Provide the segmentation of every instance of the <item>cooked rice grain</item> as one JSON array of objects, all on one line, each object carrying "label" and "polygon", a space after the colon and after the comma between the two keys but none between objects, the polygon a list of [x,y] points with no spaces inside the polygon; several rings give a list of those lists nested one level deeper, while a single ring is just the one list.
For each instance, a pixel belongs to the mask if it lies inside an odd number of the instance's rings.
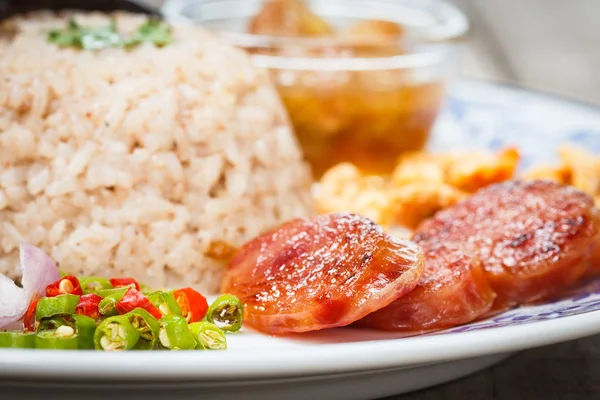
[{"label": "cooked rice grain", "polygon": [[[65,26],[65,19],[40,14],[10,23],[19,33],[3,34],[0,43],[0,271],[13,277],[18,274],[18,244],[23,241],[41,247],[59,262],[62,270],[77,274],[107,276],[133,276],[154,287],[192,285],[211,292],[217,291],[226,259],[213,251],[217,245],[235,248],[261,232],[291,218],[312,213],[310,190],[311,178],[278,97],[264,73],[254,68],[245,54],[220,42],[206,31],[192,27],[177,27],[174,31],[175,42],[161,49],[148,44],[132,50],[108,49],[95,52],[58,48],[46,40],[47,29]],[[145,20],[141,16],[117,14],[119,28],[129,32]],[[110,18],[100,14],[75,14],[81,25],[107,25]]]}]

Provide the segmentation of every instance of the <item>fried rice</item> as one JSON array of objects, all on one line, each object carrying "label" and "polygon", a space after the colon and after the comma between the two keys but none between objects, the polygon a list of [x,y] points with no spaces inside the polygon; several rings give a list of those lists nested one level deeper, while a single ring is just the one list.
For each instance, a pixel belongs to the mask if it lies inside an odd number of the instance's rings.
[{"label": "fried rice", "polygon": [[[312,179],[278,96],[264,72],[253,67],[247,55],[225,44],[204,29],[189,26],[173,27],[174,42],[161,48],[148,43],[132,49],[115,48],[93,51],[58,47],[47,40],[48,29],[66,26],[66,15],[38,14],[4,23],[0,43],[0,272],[12,277],[18,275],[18,245],[25,242],[40,247],[57,260],[61,269],[68,273],[101,276],[132,276],[154,287],[194,286],[209,292],[217,292],[226,262],[238,246],[256,235],[288,219],[312,214],[310,190]],[[129,32],[145,20],[141,15],[114,14],[120,31]],[[106,25],[110,20],[106,14],[71,14],[84,26]]]}]

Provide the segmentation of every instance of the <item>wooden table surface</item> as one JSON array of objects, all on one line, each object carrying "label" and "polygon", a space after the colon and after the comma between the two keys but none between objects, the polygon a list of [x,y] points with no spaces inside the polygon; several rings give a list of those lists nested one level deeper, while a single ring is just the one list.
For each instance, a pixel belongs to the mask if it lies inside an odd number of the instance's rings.
[{"label": "wooden table surface", "polygon": [[[507,82],[600,105],[600,0],[454,0],[470,16],[472,28],[463,68],[463,76]],[[577,400],[600,399],[600,335],[567,343],[525,351],[492,368],[454,382],[407,395],[391,397],[387,400],[459,400],[463,399],[484,400]]]}]

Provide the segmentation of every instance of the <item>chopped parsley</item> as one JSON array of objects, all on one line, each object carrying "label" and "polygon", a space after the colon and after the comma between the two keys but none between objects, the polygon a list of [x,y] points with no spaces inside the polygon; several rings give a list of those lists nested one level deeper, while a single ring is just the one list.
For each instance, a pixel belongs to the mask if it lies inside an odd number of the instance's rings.
[{"label": "chopped parsley", "polygon": [[72,18],[65,29],[57,29],[53,30],[48,33],[48,41],[62,47],[74,47],[86,50],[96,50],[108,48],[115,48],[124,47],[131,48],[146,43],[152,43],[157,46],[164,46],[172,42],[172,31],[169,25],[157,19],[150,19],[139,26],[135,32],[129,37],[125,37],[118,33],[116,21],[112,20],[108,26],[95,28],[83,27],[74,20]]},{"label": "chopped parsley", "polygon": [[158,46],[163,46],[172,42],[172,36],[171,27],[167,24],[157,19],[149,19],[148,21],[141,25],[126,43],[127,47],[138,45],[145,42],[151,42]]}]

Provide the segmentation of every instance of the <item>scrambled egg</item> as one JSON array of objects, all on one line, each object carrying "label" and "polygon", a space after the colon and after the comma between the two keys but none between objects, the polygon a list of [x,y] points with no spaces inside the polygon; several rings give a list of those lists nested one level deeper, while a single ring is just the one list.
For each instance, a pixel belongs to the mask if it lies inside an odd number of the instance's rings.
[{"label": "scrambled egg", "polygon": [[339,211],[355,212],[366,216],[385,227],[389,228],[399,226],[412,229],[439,210],[452,205],[479,189],[493,183],[501,182],[513,178],[520,158],[516,149],[510,148],[497,154],[481,153],[440,154],[421,152],[408,153],[400,158],[390,178],[367,175],[350,163],[338,164],[325,173],[318,188],[316,198],[319,211],[325,213]]},{"label": "scrambled egg", "polygon": [[328,170],[323,177],[317,190],[316,201],[318,212],[327,213],[341,211],[354,212],[365,216],[382,225],[389,226],[394,222],[393,210],[388,193],[388,185],[383,177],[364,175],[357,167],[350,163],[341,163]]},{"label": "scrambled egg", "polygon": [[525,179],[548,179],[572,186],[591,195],[594,199],[596,206],[600,206],[600,158],[580,148],[569,146],[562,146],[558,152],[562,163],[558,167],[548,166],[543,166],[533,169],[525,174]]},{"label": "scrambled egg", "polygon": [[[388,229],[413,229],[426,219],[434,215],[437,211],[450,206],[463,199],[483,187],[515,178],[520,157],[516,148],[508,148],[496,154],[467,152],[461,153],[443,153],[411,152],[400,157],[396,167],[389,178],[368,175],[352,164],[346,163],[339,164],[328,170],[323,177],[318,188],[316,199],[318,210],[323,213],[342,211],[353,212],[365,215]],[[528,171],[520,178],[528,180],[547,179],[573,186],[593,197],[596,205],[600,207],[600,158],[583,149],[571,146],[562,146],[558,151],[561,161],[558,166],[540,166]]]}]

